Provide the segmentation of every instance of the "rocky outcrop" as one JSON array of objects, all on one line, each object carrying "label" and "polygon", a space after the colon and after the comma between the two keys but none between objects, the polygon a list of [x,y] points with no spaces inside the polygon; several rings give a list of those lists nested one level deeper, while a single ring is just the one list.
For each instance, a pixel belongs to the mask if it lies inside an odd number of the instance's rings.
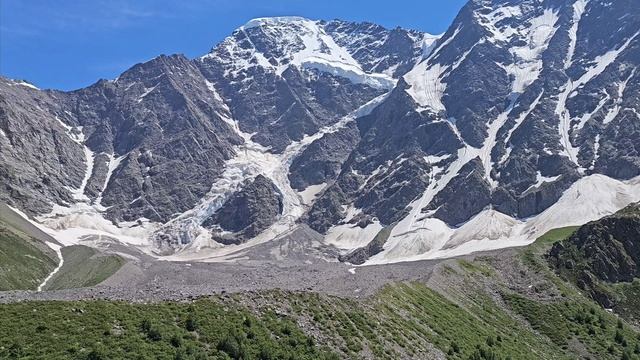
[{"label": "rocky outcrop", "polygon": [[277,187],[266,177],[260,175],[251,181],[247,181],[243,187],[225,202],[219,210],[204,222],[203,226],[212,229],[214,240],[223,244],[239,244],[258,235],[274,223],[282,212],[283,208],[282,195]]},{"label": "rocky outcrop", "polygon": [[590,293],[605,306],[612,306],[613,299],[599,286],[599,282],[608,283],[632,282],[636,278],[640,277],[640,205],[636,204],[626,208],[615,214],[583,226],[573,235],[568,239],[553,246],[548,258],[558,271],[576,282],[578,286]]}]

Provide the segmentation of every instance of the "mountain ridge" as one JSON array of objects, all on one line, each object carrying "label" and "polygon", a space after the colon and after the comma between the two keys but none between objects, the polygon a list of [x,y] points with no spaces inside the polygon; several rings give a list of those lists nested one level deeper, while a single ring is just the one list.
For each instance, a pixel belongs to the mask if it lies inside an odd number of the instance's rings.
[{"label": "mountain ridge", "polygon": [[[282,206],[272,206],[271,195],[243,197],[243,209],[260,224],[236,245],[241,250],[282,236],[303,222],[324,236],[325,242],[344,253],[367,246],[381,231],[390,232],[384,244],[377,244],[367,263],[429,258],[528,243],[549,229],[540,222],[569,209],[583,188],[598,189],[607,205],[564,220],[553,220],[548,227],[580,225],[637,200],[639,167],[634,144],[637,135],[631,115],[637,107],[638,76],[636,72],[639,43],[633,25],[640,22],[637,12],[626,13],[622,3],[609,6],[600,1],[471,1],[463,8],[447,32],[439,37],[403,29],[389,30],[374,24],[292,18],[258,18],[239,28],[207,54],[192,60],[180,55],[162,56],[130,68],[114,81],[103,81],[71,93],[14,91],[19,83],[4,81],[0,95],[17,100],[7,104],[0,143],[13,142],[16,114],[27,117],[20,100],[49,119],[45,139],[59,159],[48,164],[42,175],[7,180],[11,190],[0,193],[2,199],[23,209],[73,243],[85,236],[109,236],[162,255],[185,253],[185,259],[234,252],[214,239],[232,239],[235,227],[219,215],[239,211],[237,199],[257,176],[264,176],[264,188],[275,188],[282,197]],[[603,27],[603,19],[625,13],[619,32]],[[43,161],[36,149],[26,149],[25,165]],[[473,231],[468,224],[489,224],[489,231]],[[263,208],[277,209],[268,216],[256,215]],[[623,189],[621,196],[606,190],[608,186]],[[26,173],[24,165],[12,173]]]}]

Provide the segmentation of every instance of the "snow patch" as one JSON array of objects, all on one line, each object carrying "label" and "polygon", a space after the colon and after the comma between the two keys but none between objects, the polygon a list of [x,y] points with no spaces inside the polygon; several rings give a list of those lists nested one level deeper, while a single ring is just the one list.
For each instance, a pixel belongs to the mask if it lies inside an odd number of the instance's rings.
[{"label": "snow patch", "polygon": [[[442,97],[446,89],[446,85],[442,80],[448,72],[454,70],[453,65],[449,66],[431,62],[443,48],[453,41],[461,30],[457,28],[454,33],[430,53],[429,57],[417,65],[409,72],[404,77],[405,82],[410,86],[406,91],[422,108],[421,110],[431,110],[435,112],[441,112],[446,110],[442,101]],[[459,58],[463,60],[468,55],[468,51]],[[459,66],[460,61],[456,62]]]},{"label": "snow patch", "polygon": [[570,79],[564,87],[564,91],[559,96],[555,112],[560,119],[559,126],[559,132],[561,139],[561,144],[564,150],[564,153],[574,164],[579,165],[577,160],[579,151],[578,147],[573,146],[570,133],[572,120],[570,112],[566,107],[566,102],[574,90],[578,89],[586,84],[606,70],[631,43],[640,33],[640,31],[631,37],[617,49],[611,50],[604,54],[597,57],[592,64],[578,80],[574,81]]},{"label": "snow patch", "polygon": [[59,262],[57,266],[44,280],[37,288],[37,292],[41,292],[48,282],[59,272],[62,267],[64,263],[64,261],[61,250],[62,247],[59,245],[47,242],[47,245],[53,249],[57,255],[59,259]]},{"label": "snow patch", "polygon": [[109,154],[107,162],[108,168],[104,183],[102,188],[98,196],[95,200],[95,205],[103,211],[106,210],[101,204],[104,191],[106,191],[108,185],[113,175],[114,171],[118,168],[121,163],[128,155],[121,156],[116,158],[114,154]]},{"label": "snow patch", "polygon": [[561,175],[550,177],[543,176],[540,171],[537,171],[536,180],[537,181],[526,190],[522,193],[526,193],[534,189],[538,189],[538,188],[546,183],[552,183],[559,179]]},{"label": "snow patch", "polygon": [[564,68],[567,69],[572,65],[576,47],[577,43],[577,33],[579,28],[579,24],[590,0],[577,0],[573,5],[573,9],[574,11],[572,21],[572,26],[569,31],[570,42]]},{"label": "snow patch", "polygon": [[364,228],[359,227],[357,224],[344,224],[332,227],[327,233],[325,240],[327,244],[331,244],[340,249],[356,249],[365,246],[375,238],[375,237],[383,228],[379,221],[375,221]]},{"label": "snow patch", "polygon": [[83,147],[85,158],[85,164],[86,168],[84,177],[79,188],[77,189],[69,189],[71,192],[73,198],[78,201],[87,201],[90,199],[84,194],[87,185],[93,173],[95,154],[86,146]]},{"label": "snow patch", "polygon": [[304,190],[300,192],[299,193],[299,197],[300,195],[303,204],[306,205],[310,205],[321,192],[325,189],[327,185],[326,183],[316,185],[312,185],[308,187]]}]

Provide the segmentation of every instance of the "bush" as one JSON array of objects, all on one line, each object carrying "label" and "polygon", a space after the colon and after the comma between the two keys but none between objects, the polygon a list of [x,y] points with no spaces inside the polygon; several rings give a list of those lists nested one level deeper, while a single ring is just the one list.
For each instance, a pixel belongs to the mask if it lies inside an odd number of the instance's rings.
[{"label": "bush", "polygon": [[177,348],[181,346],[182,344],[182,338],[179,336],[175,334],[170,338],[170,343],[172,346]]},{"label": "bush", "polygon": [[191,314],[189,314],[185,323],[185,326],[186,330],[192,332],[197,330],[197,323],[194,316]]},{"label": "bush", "polygon": [[151,327],[151,328],[147,333],[147,337],[152,341],[158,341],[162,340],[162,336],[160,331],[159,329],[155,327]]}]

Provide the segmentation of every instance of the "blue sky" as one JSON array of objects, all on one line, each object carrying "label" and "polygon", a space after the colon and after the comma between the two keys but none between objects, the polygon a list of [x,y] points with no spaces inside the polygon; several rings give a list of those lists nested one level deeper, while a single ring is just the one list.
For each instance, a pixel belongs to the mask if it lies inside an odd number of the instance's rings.
[{"label": "blue sky", "polygon": [[444,32],[466,0],[192,0],[0,0],[0,74],[7,77],[27,80],[42,88],[70,90],[87,86],[102,78],[111,79],[138,62],[146,61],[160,54],[184,53],[191,58],[202,55],[235,29],[253,18],[267,16],[297,15],[317,19],[339,19],[374,22],[389,27],[401,26],[433,33]]}]

